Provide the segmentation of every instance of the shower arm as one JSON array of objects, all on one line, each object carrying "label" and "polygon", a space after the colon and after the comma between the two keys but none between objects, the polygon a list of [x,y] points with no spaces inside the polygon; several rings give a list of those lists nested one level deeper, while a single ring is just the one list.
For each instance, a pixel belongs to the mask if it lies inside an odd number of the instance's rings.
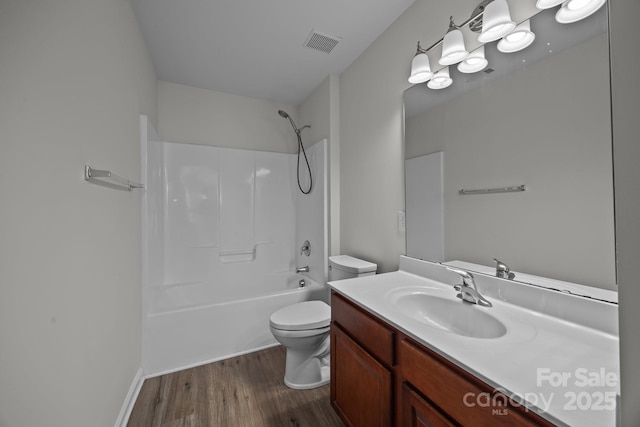
[{"label": "shower arm", "polygon": [[288,118],[293,128],[297,135],[300,135],[302,130],[304,130],[305,128],[309,128],[312,126],[308,125],[305,125],[300,128],[298,128],[293,120],[290,116],[286,117]]}]

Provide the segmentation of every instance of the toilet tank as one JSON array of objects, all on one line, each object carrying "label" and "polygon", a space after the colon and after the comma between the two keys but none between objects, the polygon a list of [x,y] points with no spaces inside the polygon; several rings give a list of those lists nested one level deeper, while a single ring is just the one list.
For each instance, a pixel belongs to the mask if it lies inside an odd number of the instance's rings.
[{"label": "toilet tank", "polygon": [[377,268],[376,264],[346,255],[330,256],[329,259],[329,281],[340,280],[351,278],[362,277],[372,275],[376,273]]}]

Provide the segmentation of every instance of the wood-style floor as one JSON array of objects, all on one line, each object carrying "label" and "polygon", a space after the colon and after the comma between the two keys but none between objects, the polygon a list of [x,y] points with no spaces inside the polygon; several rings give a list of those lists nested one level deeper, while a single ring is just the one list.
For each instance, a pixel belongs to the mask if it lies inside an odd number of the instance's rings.
[{"label": "wood-style floor", "polygon": [[343,427],[342,423],[329,404],[329,385],[311,390],[293,390],[286,387],[283,382],[285,359],[285,349],[280,346],[261,351],[145,380],[133,409],[128,423],[129,427],[152,426],[175,427],[215,426],[244,427]]}]

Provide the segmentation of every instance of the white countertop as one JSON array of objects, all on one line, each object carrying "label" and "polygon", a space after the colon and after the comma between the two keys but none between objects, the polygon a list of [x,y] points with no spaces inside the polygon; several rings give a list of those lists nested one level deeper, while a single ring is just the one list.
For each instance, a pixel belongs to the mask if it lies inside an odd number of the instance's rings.
[{"label": "white countertop", "polygon": [[[617,306],[574,296],[560,295],[556,297],[548,291],[493,278],[475,278],[481,293],[492,302],[493,308],[467,304],[469,310],[482,310],[501,322],[507,329],[505,334],[497,338],[476,338],[463,336],[431,326],[413,316],[392,302],[394,293],[402,287],[408,292],[428,289],[429,294],[465,304],[458,299],[452,285],[459,282],[456,275],[447,271],[440,265],[417,260],[401,259],[401,271],[354,279],[330,282],[331,288],[429,348],[437,352],[518,402],[523,398],[527,405],[557,425],[606,427],[616,425],[615,399],[619,391],[619,339],[611,318],[617,317]],[[528,300],[539,299],[526,308],[513,302],[519,299],[506,297],[507,293],[518,294],[521,290]],[[588,319],[590,313],[603,319],[592,319],[583,325],[579,319]],[[479,400],[470,397],[469,404],[485,404],[480,396]],[[562,301],[569,301],[566,311],[562,306]]]}]

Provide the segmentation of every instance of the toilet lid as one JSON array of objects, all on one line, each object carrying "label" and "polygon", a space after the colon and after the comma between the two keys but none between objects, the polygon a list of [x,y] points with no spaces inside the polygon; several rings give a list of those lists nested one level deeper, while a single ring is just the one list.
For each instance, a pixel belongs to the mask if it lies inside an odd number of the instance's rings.
[{"label": "toilet lid", "polygon": [[377,264],[366,261],[346,255],[338,255],[329,257],[330,266],[339,270],[346,271],[344,272],[359,274],[364,273],[375,272],[377,269]]},{"label": "toilet lid", "polygon": [[288,330],[303,330],[320,328],[328,326],[330,322],[331,312],[330,306],[321,301],[307,301],[287,306],[273,313],[270,318],[271,326],[277,329]]}]

